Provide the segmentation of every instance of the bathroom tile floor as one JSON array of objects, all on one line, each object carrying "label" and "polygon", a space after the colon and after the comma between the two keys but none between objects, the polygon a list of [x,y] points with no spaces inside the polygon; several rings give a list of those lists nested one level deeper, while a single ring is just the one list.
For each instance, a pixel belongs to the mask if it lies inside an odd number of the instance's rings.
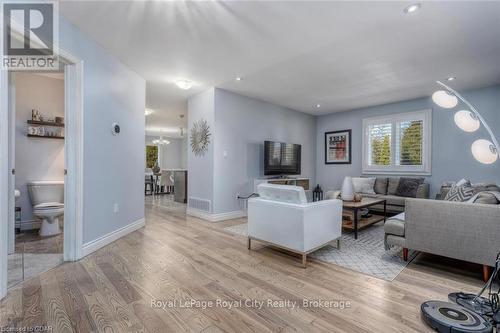
[{"label": "bathroom tile floor", "polygon": [[15,253],[8,255],[8,286],[11,287],[23,281],[55,267],[59,265],[63,262],[63,234],[49,237],[40,237],[37,230],[27,231],[20,234],[16,235]]}]

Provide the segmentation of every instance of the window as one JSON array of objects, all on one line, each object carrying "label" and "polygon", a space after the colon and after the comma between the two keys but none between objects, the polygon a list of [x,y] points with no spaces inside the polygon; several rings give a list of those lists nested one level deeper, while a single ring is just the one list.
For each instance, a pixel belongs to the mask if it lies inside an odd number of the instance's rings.
[{"label": "window", "polygon": [[380,117],[368,118],[363,120],[363,173],[369,173],[373,174],[384,173],[425,174],[430,174],[431,170],[431,129],[432,117],[431,110],[425,110]]}]

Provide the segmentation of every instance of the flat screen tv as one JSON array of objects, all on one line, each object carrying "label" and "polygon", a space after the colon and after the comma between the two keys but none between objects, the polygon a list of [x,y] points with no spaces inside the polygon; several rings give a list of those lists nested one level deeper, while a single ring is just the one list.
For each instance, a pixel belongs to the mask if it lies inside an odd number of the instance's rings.
[{"label": "flat screen tv", "polygon": [[265,175],[292,175],[301,174],[301,146],[302,145],[270,141],[265,141],[264,146],[264,171]]}]

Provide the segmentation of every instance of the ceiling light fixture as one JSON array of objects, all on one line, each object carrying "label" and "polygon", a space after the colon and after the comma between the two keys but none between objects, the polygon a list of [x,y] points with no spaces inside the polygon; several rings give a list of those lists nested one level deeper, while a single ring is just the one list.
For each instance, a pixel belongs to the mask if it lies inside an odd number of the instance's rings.
[{"label": "ceiling light fixture", "polygon": [[185,80],[178,80],[177,82],[176,80],[176,85],[181,89],[186,90],[190,89],[193,85],[191,81]]},{"label": "ceiling light fixture", "polygon": [[235,80],[238,81],[242,81],[242,77],[236,77]]},{"label": "ceiling light fixture", "polygon": [[415,3],[417,4],[413,4],[405,8],[404,11],[405,14],[411,14],[416,12],[421,8],[421,4],[419,3]]},{"label": "ceiling light fixture", "polygon": [[154,113],[154,110],[146,108],[145,111],[145,116],[148,116]]},{"label": "ceiling light fixture", "polygon": [[316,104],[316,108],[320,108],[322,106],[320,104]]},{"label": "ceiling light fixture", "polygon": [[152,140],[152,143],[156,145],[166,145],[170,144],[170,141],[166,139],[163,138],[163,136],[160,136],[159,139]]},{"label": "ceiling light fixture", "polygon": [[453,77],[449,77],[448,76],[447,81],[453,81],[457,78],[455,77],[451,76]]}]

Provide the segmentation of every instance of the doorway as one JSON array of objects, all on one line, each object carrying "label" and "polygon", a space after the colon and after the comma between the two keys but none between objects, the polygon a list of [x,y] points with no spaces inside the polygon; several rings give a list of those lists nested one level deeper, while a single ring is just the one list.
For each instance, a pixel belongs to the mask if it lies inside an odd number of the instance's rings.
[{"label": "doorway", "polygon": [[11,90],[11,135],[15,174],[13,175],[15,192],[15,224],[10,223],[9,228],[14,227],[15,231],[9,230],[8,280],[8,288],[59,265],[63,262],[63,236],[64,224],[72,221],[64,221],[64,172],[65,168],[64,111],[65,103],[64,72],[23,72],[11,72],[10,82]]},{"label": "doorway", "polygon": [[[82,258],[83,239],[82,235],[83,205],[83,61],[62,50],[59,55],[64,65],[64,120],[64,168],[63,172],[64,192],[64,225],[62,235],[62,243],[63,261],[73,261]],[[15,252],[16,199],[15,194],[15,136],[15,117],[11,110],[15,108],[15,74],[0,70],[0,155],[8,158],[0,158],[0,219],[9,223],[0,223],[0,299],[6,296],[8,289],[8,253]]]}]

